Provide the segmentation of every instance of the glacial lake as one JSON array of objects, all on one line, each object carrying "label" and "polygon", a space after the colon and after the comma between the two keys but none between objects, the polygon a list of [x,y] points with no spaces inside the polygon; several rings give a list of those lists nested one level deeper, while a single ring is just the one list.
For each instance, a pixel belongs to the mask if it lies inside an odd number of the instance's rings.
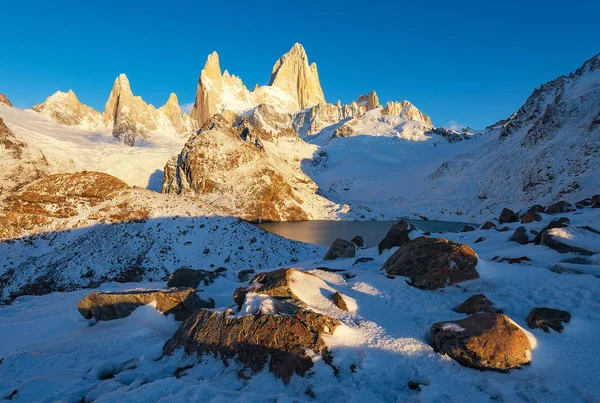
[{"label": "glacial lake", "polygon": [[[329,246],[337,238],[349,240],[358,235],[362,236],[369,247],[376,246],[383,238],[389,229],[398,220],[390,221],[342,221],[320,220],[314,220],[310,221],[288,222],[279,222],[261,223],[257,225],[267,231],[281,236],[290,239],[323,246]],[[470,224],[463,222],[437,221],[432,220],[406,220],[419,229],[425,232],[452,232],[462,230],[464,226]]]}]

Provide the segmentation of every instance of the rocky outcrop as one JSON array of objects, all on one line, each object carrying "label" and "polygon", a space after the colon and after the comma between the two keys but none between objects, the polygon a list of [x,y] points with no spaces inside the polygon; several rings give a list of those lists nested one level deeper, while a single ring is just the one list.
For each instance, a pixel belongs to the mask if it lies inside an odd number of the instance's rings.
[{"label": "rocky outcrop", "polygon": [[[184,195],[214,195],[218,202],[234,208],[237,215],[247,220],[284,221],[305,220],[309,218],[303,207],[304,201],[299,195],[300,190],[313,195],[317,187],[301,170],[299,164],[288,163],[265,148],[267,144],[275,144],[282,141],[299,142],[297,138],[279,137],[244,123],[235,127],[228,123],[223,117],[216,115],[195,135],[187,141],[180,154],[173,158],[165,165],[162,192]],[[295,173],[290,176],[290,171]]]},{"label": "rocky outcrop", "polygon": [[507,316],[494,313],[480,313],[461,320],[435,323],[430,330],[434,350],[442,354],[446,354],[464,366],[481,370],[491,370],[505,372],[531,362],[531,344],[526,334]]},{"label": "rocky outcrop", "polygon": [[396,223],[392,225],[386,234],[383,240],[379,243],[378,248],[379,254],[382,254],[383,251],[395,247],[400,247],[406,243],[410,241],[409,233],[416,229],[416,228],[404,220],[401,220]]},{"label": "rocky outcrop", "polygon": [[540,328],[545,332],[549,332],[550,328],[561,333],[564,328],[562,324],[570,322],[571,316],[568,312],[561,310],[550,308],[536,307],[531,310],[526,319],[527,323],[530,329]]},{"label": "rocky outcrop", "polygon": [[0,104],[5,104],[3,105],[11,106],[12,108],[12,103],[10,101],[5,95],[0,93]]},{"label": "rocky outcrop", "polygon": [[433,127],[431,120],[429,116],[423,113],[408,101],[405,100],[401,102],[393,101],[389,101],[383,109],[381,114],[389,115],[393,115],[403,117],[407,120],[423,122],[428,129],[432,129]]},{"label": "rocky outcrop", "polygon": [[105,321],[119,319],[129,316],[134,310],[140,306],[150,304],[155,304],[155,308],[160,312],[166,315],[173,314],[176,320],[183,320],[199,309],[204,308],[210,308],[214,307],[214,303],[202,301],[193,289],[189,288],[179,288],[179,289],[112,292],[94,292],[85,297],[78,302],[78,310],[85,319],[90,319],[94,318],[99,321]]},{"label": "rocky outcrop", "polygon": [[455,308],[454,309],[455,312],[469,315],[473,315],[477,313],[492,312],[497,314],[501,311],[494,307],[494,303],[490,300],[483,294],[477,294],[470,297]]},{"label": "rocky outcrop", "polygon": [[378,97],[375,91],[371,91],[371,92],[365,95],[360,95],[356,102],[359,106],[364,106],[367,112],[368,111],[374,109],[380,106]]},{"label": "rocky outcrop", "polygon": [[356,249],[355,245],[351,242],[338,238],[333,242],[333,243],[325,255],[323,260],[333,260],[341,258],[351,258],[355,257],[356,253]]},{"label": "rocky outcrop", "polygon": [[[594,237],[593,232],[584,229],[564,227],[557,227],[544,230],[541,233],[540,244],[544,245],[561,253],[576,253],[584,255],[592,255],[600,250],[598,246],[594,249],[589,249],[590,245],[578,245],[577,239],[587,237],[587,236]],[[600,245],[600,237],[595,237],[598,238],[597,245]],[[573,240],[575,237],[575,243]]]},{"label": "rocky outcrop", "polygon": [[165,354],[172,354],[182,347],[187,355],[196,354],[200,356],[207,354],[218,356],[224,360],[234,359],[246,368],[256,373],[262,370],[266,364],[273,374],[287,383],[294,374],[302,376],[313,367],[313,360],[306,354],[307,349],[322,356],[328,362],[330,356],[322,336],[332,334],[340,322],[333,318],[306,310],[299,310],[292,315],[253,315],[235,316],[225,313],[200,310],[193,316],[187,319],[167,342],[163,350]]},{"label": "rocky outcrop", "polygon": [[172,273],[167,283],[167,287],[187,287],[195,289],[202,283],[205,287],[213,283],[215,279],[221,275],[218,271],[213,271],[203,270],[199,269],[181,268]]},{"label": "rocky outcrop", "polygon": [[44,103],[33,106],[33,110],[48,116],[61,125],[70,126],[83,126],[87,128],[94,128],[98,126],[102,123],[102,115],[92,108],[81,103],[73,91],[70,89],[67,93],[58,91],[46,99]]},{"label": "rocky outcrop", "polygon": [[292,97],[297,103],[300,109],[308,108],[316,105],[325,103],[325,98],[320,85],[316,63],[309,65],[306,53],[302,45],[296,43],[289,52],[284,55],[277,61],[273,67],[270,80],[268,85],[279,88]]},{"label": "rocky outcrop", "polygon": [[455,243],[443,238],[435,238],[421,237],[403,244],[384,264],[381,270],[385,270],[389,276],[403,276],[411,278],[409,284],[421,289],[432,290],[465,281],[479,278],[476,268],[478,260],[474,251],[467,245]]}]

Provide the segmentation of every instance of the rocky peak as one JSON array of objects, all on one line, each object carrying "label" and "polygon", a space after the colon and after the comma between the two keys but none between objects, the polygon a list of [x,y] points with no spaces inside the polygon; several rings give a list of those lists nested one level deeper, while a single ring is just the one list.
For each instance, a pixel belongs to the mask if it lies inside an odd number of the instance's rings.
[{"label": "rocky peak", "polygon": [[58,91],[46,99],[44,103],[35,105],[32,109],[36,111],[47,115],[60,124],[68,126],[77,126],[82,125],[91,128],[98,126],[101,121],[101,114],[88,106],[81,103],[73,91],[69,90],[67,93]]},{"label": "rocky peak", "polygon": [[175,93],[171,93],[166,103],[161,107],[159,109],[167,118],[173,127],[178,133],[182,133],[186,131],[186,125],[184,121],[177,97]]},{"label": "rocky peak", "polygon": [[5,95],[0,93],[0,104],[4,104],[10,106],[12,106],[12,104]]},{"label": "rocky peak", "polygon": [[361,95],[356,102],[358,104],[365,107],[367,111],[374,109],[380,106],[378,97],[375,91],[371,91],[371,92],[365,95]]},{"label": "rocky peak", "polygon": [[293,99],[297,101],[299,108],[304,109],[325,102],[325,98],[320,84],[316,64],[313,63],[309,65],[306,53],[302,45],[297,42],[289,52],[284,55],[277,61],[273,67],[269,85],[277,87],[289,94]]},{"label": "rocky peak", "polygon": [[428,128],[433,128],[431,120],[429,116],[423,113],[408,101],[405,100],[401,102],[393,101],[388,101],[381,114],[387,115],[391,115],[400,116],[408,120],[424,122]]}]

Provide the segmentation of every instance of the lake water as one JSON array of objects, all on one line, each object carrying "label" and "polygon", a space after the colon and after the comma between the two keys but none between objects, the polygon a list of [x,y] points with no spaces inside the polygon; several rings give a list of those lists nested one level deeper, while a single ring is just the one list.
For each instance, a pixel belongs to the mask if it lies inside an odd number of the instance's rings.
[{"label": "lake water", "polygon": [[[383,238],[388,230],[397,221],[345,221],[314,220],[310,221],[290,222],[277,222],[256,224],[260,227],[270,232],[281,236],[290,239],[318,245],[329,246],[337,238],[349,240],[358,235],[362,236],[369,247],[376,246]],[[467,223],[461,222],[413,220],[406,220],[417,228],[425,232],[449,232],[460,231]]]}]

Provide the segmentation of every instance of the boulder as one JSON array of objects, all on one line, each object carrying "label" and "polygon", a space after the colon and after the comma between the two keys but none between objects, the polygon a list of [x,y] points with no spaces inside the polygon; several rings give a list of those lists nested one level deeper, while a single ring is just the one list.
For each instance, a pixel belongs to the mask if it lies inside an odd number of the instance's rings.
[{"label": "boulder", "polygon": [[474,226],[468,225],[466,225],[466,227],[465,225],[461,231],[462,232],[469,232],[474,231],[476,230]]},{"label": "boulder", "polygon": [[552,220],[552,221],[537,234],[533,242],[538,245],[541,244],[542,237],[544,233],[551,229],[556,228],[563,228],[567,227],[570,221],[568,218],[564,217],[561,218]]},{"label": "boulder", "polygon": [[541,221],[542,219],[541,215],[536,211],[528,210],[521,218],[521,223],[524,224]]},{"label": "boulder", "polygon": [[487,239],[484,237],[480,237],[478,238],[473,242],[475,243],[479,243],[484,241]]},{"label": "boulder", "polygon": [[496,227],[496,225],[491,221],[487,221],[479,228],[482,230],[489,230]]},{"label": "boulder", "polygon": [[343,239],[337,238],[333,243],[325,255],[323,260],[334,260],[340,258],[351,258],[355,257],[356,253],[356,248],[354,244]]},{"label": "boulder", "polygon": [[411,278],[410,284],[418,288],[431,290],[460,282],[480,278],[475,268],[478,262],[477,255],[469,246],[453,242],[443,238],[436,238],[420,237],[403,245],[386,261],[382,267],[390,277],[398,275]]},{"label": "boulder", "polygon": [[367,247],[367,246],[362,236],[356,236],[350,241],[353,243],[360,249],[363,249]]},{"label": "boulder", "polygon": [[332,300],[335,305],[340,309],[345,311],[349,310],[347,305],[341,293],[337,291],[332,295]]},{"label": "boulder", "polygon": [[293,315],[247,315],[239,317],[220,312],[201,310],[185,321],[163,347],[164,354],[170,355],[182,347],[187,355],[196,354],[201,355],[208,354],[218,356],[224,360],[235,359],[246,368],[250,369],[255,373],[261,371],[268,362],[269,371],[287,383],[294,373],[303,376],[313,365],[313,361],[306,351],[310,350],[317,354],[321,354],[325,361],[331,363],[331,356],[321,335],[332,334],[340,322],[333,318],[306,310],[299,310]]},{"label": "boulder", "polygon": [[499,219],[500,224],[507,223],[518,222],[519,220],[518,214],[517,214],[513,211],[507,208],[503,208],[500,215],[498,221]]},{"label": "boulder", "polygon": [[167,283],[167,287],[188,287],[196,289],[202,282],[206,287],[207,286],[215,281],[213,280],[221,274],[218,273],[200,269],[181,268],[172,273]]},{"label": "boulder", "polygon": [[491,259],[491,261],[502,263],[507,262],[510,264],[520,264],[524,262],[530,262],[531,260],[529,257],[525,256],[514,258],[496,256]]},{"label": "boulder", "polygon": [[375,260],[373,259],[375,258],[365,257],[361,257],[357,259],[356,259],[352,265],[353,266],[354,266],[360,263],[364,263],[367,262]]},{"label": "boulder", "polygon": [[576,207],[581,209],[582,208],[587,207],[591,207],[593,204],[592,198],[587,198],[576,202]]},{"label": "boulder", "polygon": [[506,226],[500,228],[496,228],[497,231],[500,232],[506,232],[510,230],[510,228]]},{"label": "boulder", "polygon": [[238,273],[238,278],[240,282],[245,282],[249,280],[250,276],[250,275],[255,273],[255,270],[251,269],[245,269],[247,270],[243,270]]},{"label": "boulder", "polygon": [[183,320],[199,309],[204,308],[214,308],[214,301],[202,301],[193,288],[175,288],[166,290],[148,290],[138,291],[138,290],[118,292],[94,292],[85,297],[78,302],[78,309],[82,316],[87,319],[95,318],[100,321],[105,321],[123,318],[129,316],[137,307],[152,303],[156,303],[156,309],[164,314],[174,314],[176,320]]},{"label": "boulder", "polygon": [[484,294],[477,294],[470,297],[455,308],[454,309],[455,312],[470,315],[483,312],[490,312],[499,313],[501,310],[496,309],[492,301],[487,298]]},{"label": "boulder", "polygon": [[516,242],[522,245],[524,245],[528,243],[529,242],[529,238],[527,234],[527,229],[523,226],[519,226],[514,232],[512,236],[509,239],[509,241]]},{"label": "boulder", "polygon": [[394,247],[399,247],[410,241],[409,233],[416,228],[404,220],[400,220],[391,227],[386,234],[383,240],[379,243],[378,248],[379,254],[382,254],[383,250],[390,249]]},{"label": "boulder", "polygon": [[600,208],[600,194],[598,194],[593,196],[592,197],[592,208]]},{"label": "boulder", "polygon": [[[234,291],[233,299],[240,308],[244,303],[245,299],[247,293],[252,292],[259,294],[267,295],[274,298],[282,300],[293,300],[295,304],[303,305],[292,291],[290,285],[292,281],[291,278],[294,272],[300,272],[299,270],[291,268],[282,268],[269,272],[259,273],[252,278],[249,285],[245,286],[239,287]],[[309,273],[301,271],[303,275],[314,277],[318,279],[319,277]]]},{"label": "boulder", "polygon": [[558,274],[584,274],[584,271],[580,269],[568,267],[566,267],[560,264],[556,264],[551,268],[550,272],[551,271]]},{"label": "boulder", "polygon": [[565,213],[570,211],[574,211],[574,210],[573,206],[569,203],[565,201],[559,201],[547,207],[544,213],[552,215],[555,214]]},{"label": "boulder", "polygon": [[536,307],[531,310],[526,319],[528,325],[531,329],[540,328],[545,332],[549,332],[549,327],[559,332],[562,332],[563,328],[562,322],[569,323],[572,315],[566,311],[550,308]]},{"label": "boulder", "polygon": [[578,232],[570,228],[553,228],[542,232],[541,240],[540,244],[555,250],[560,253],[576,253],[584,255],[593,255],[594,251],[587,250],[581,247],[568,244],[566,240],[570,239],[572,236],[572,232]]},{"label": "boulder", "polygon": [[464,366],[481,370],[490,370],[504,372],[531,362],[531,345],[525,332],[519,327],[506,315],[494,313],[480,313],[461,320],[445,322],[440,322],[433,324],[430,330],[435,351],[442,354],[446,354]]}]

